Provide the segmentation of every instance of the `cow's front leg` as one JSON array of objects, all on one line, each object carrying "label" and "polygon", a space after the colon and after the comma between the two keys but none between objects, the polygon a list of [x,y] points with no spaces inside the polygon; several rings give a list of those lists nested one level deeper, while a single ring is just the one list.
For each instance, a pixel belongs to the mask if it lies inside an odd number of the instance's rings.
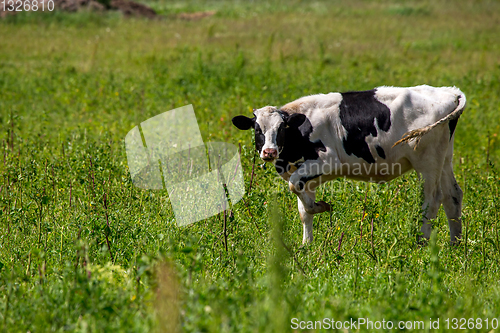
[{"label": "cow's front leg", "polygon": [[297,195],[303,206],[303,210],[309,214],[315,214],[330,211],[330,206],[324,201],[315,202],[315,188],[320,185],[317,178],[321,176],[320,167],[320,161],[307,161],[289,177],[289,187],[291,191]]},{"label": "cow's front leg", "polygon": [[[302,243],[304,244],[308,243],[312,243],[313,239],[313,221],[314,215],[307,212],[301,199],[298,196],[298,207],[300,218],[302,222],[303,226],[303,238]],[[315,199],[315,192],[308,192],[304,195],[307,195],[314,203]]]},{"label": "cow's front leg", "polygon": [[[297,195],[299,201],[301,202],[302,208],[305,212],[311,215],[321,213],[326,211],[330,211],[331,209],[329,204],[323,201],[315,202],[315,190],[313,189],[301,190],[297,190],[295,186],[289,181],[289,187],[291,191]],[[299,206],[299,211],[301,208]]]}]

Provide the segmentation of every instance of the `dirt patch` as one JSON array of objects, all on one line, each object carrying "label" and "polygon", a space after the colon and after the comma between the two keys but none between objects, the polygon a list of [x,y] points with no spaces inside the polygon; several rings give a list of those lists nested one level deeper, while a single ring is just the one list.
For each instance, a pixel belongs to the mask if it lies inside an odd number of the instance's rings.
[{"label": "dirt patch", "polygon": [[[153,9],[145,5],[133,1],[123,0],[112,0],[107,6],[100,2],[93,0],[54,0],[54,9],[69,12],[75,12],[82,9],[97,11],[118,10],[122,12],[125,16],[144,17],[151,19],[156,18],[158,15]],[[13,11],[9,11],[7,5],[4,12],[3,6],[0,6],[0,17],[2,18],[11,15],[15,15],[20,12]],[[23,4],[25,2],[29,3],[31,0],[23,0]]]},{"label": "dirt patch", "polygon": [[110,8],[120,10],[125,16],[129,16],[144,17],[152,19],[157,17],[157,13],[151,8],[147,6],[133,1],[123,0],[113,0],[110,4]]},{"label": "dirt patch", "polygon": [[55,8],[64,11],[75,12],[82,8],[86,8],[92,10],[99,11],[103,11],[107,8],[102,4],[96,1],[90,0],[54,0]]},{"label": "dirt patch", "polygon": [[[126,0],[110,0],[109,2],[92,0],[54,0],[54,9],[69,12],[75,12],[81,10],[89,10],[101,12],[109,10],[119,10],[127,17],[144,17],[150,19],[155,19],[163,17],[158,15],[155,10],[148,6],[134,1]],[[201,11],[203,12],[181,13],[174,16],[170,16],[170,18],[176,18],[189,21],[195,21],[215,15],[217,11]],[[6,10],[3,12],[3,6],[0,6],[0,18],[19,13],[15,11],[8,11],[8,6],[6,6]],[[29,2],[32,0],[23,0],[23,2]]]},{"label": "dirt patch", "polygon": [[185,13],[181,13],[177,15],[177,17],[184,20],[188,20],[192,21],[199,20],[203,18],[212,16],[216,14],[216,11],[205,11],[203,12]]},{"label": "dirt patch", "polygon": [[3,7],[4,6],[0,7],[0,18],[3,18],[8,16],[9,15],[14,15],[14,12],[5,11],[4,12]]}]

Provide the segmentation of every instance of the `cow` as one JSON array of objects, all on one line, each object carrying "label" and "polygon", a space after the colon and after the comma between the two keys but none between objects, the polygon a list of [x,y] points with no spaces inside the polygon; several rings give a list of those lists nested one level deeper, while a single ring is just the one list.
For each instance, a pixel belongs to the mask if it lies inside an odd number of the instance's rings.
[{"label": "cow", "polygon": [[451,243],[456,244],[460,241],[462,232],[461,215],[463,193],[454,176],[452,163],[454,134],[457,122],[466,105],[466,96],[457,87],[435,87],[422,85],[413,87],[393,87],[383,86],[371,90],[310,95],[300,98],[281,107],[267,106],[254,110],[252,118],[240,115],[233,118],[232,123],[240,130],[255,129],[255,146],[262,160],[273,163],[277,172],[289,184],[289,188],[298,198],[298,208],[303,227],[303,244],[313,242],[313,215],[331,210],[330,205],[323,201],[315,202],[315,191],[318,186],[326,182],[340,177],[371,182],[387,182],[414,169],[424,178],[424,201],[422,206],[423,218],[419,242],[430,238],[432,225],[431,220],[435,219],[442,203],[448,219]]}]

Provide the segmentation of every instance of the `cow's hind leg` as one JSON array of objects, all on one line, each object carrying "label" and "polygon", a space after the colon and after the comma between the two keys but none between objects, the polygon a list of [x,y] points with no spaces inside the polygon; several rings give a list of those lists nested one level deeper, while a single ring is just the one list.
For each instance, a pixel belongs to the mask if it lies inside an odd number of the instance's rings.
[{"label": "cow's hind leg", "polygon": [[430,238],[432,230],[432,222],[437,216],[438,211],[441,204],[442,194],[440,184],[440,175],[430,174],[423,174],[424,182],[424,201],[422,206],[423,216],[421,231],[423,235],[418,239],[422,241],[422,237],[428,240]]},{"label": "cow's hind leg", "polygon": [[438,211],[441,204],[442,197],[441,184],[441,175],[443,167],[443,160],[440,161],[436,159],[427,159],[427,165],[422,165],[420,167],[414,167],[417,172],[421,172],[424,180],[424,201],[422,206],[423,218],[421,230],[422,234],[419,238],[419,241],[422,240],[422,235],[426,239],[430,239],[432,228],[432,222],[437,216]]},{"label": "cow's hind leg", "polygon": [[441,186],[443,194],[443,206],[448,219],[448,221],[450,232],[450,238],[451,244],[455,244],[460,241],[462,230],[461,213],[463,193],[454,176],[452,164],[452,156],[453,152],[452,145],[446,157],[446,158],[441,177]]},{"label": "cow's hind leg", "polygon": [[[424,183],[424,201],[422,206],[423,218],[421,230],[424,239],[430,239],[432,228],[432,222],[436,217],[443,198],[441,183],[441,177],[449,147],[449,133],[444,131],[440,132],[439,131],[434,133],[434,138],[428,136],[423,139],[427,139],[428,144],[422,143],[420,147],[416,150],[416,154],[412,156],[411,163],[415,170],[423,175]],[[419,237],[419,241],[423,238]]]}]

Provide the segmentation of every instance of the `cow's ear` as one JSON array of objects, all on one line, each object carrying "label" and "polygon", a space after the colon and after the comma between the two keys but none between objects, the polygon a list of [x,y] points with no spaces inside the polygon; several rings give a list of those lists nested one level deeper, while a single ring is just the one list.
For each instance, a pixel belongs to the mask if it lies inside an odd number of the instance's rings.
[{"label": "cow's ear", "polygon": [[232,117],[232,122],[238,129],[243,130],[248,130],[254,126],[255,118],[249,118],[245,116],[241,115],[233,118]]},{"label": "cow's ear", "polygon": [[302,125],[305,121],[306,120],[306,116],[303,114],[297,113],[293,113],[295,114],[290,115],[288,119],[287,120],[287,124],[288,126],[293,128],[297,128]]}]

